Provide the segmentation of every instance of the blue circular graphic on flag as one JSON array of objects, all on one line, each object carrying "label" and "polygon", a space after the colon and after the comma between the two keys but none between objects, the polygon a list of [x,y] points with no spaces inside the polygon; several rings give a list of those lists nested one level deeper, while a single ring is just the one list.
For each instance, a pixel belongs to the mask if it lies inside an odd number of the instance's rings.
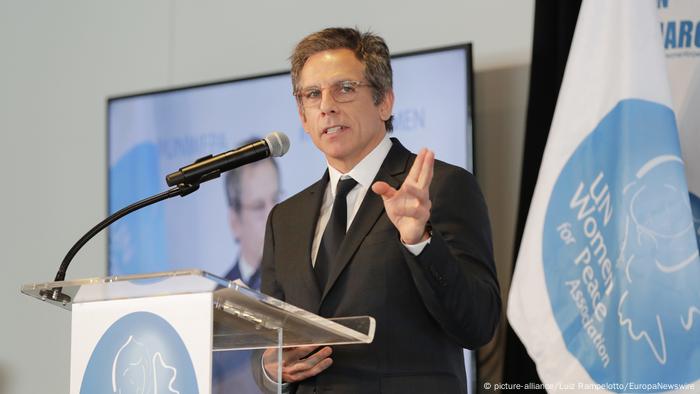
[{"label": "blue circular graphic on flag", "polygon": [[[546,212],[543,237],[543,263],[547,288],[554,316],[568,351],[575,356],[595,382],[608,385],[614,391],[668,391],[657,383],[680,384],[690,383],[700,378],[700,335],[700,260],[698,256],[696,229],[692,216],[673,112],[663,105],[641,100],[631,99],[619,102],[578,147],[567,163],[556,181]],[[651,386],[617,386],[624,384],[642,384]]]},{"label": "blue circular graphic on flag", "polygon": [[172,326],[160,316],[147,312],[136,312],[124,316],[111,325],[98,342],[89,360],[83,379],[80,394],[109,393],[164,393],[171,394],[198,393],[196,377],[190,356],[181,338]]}]

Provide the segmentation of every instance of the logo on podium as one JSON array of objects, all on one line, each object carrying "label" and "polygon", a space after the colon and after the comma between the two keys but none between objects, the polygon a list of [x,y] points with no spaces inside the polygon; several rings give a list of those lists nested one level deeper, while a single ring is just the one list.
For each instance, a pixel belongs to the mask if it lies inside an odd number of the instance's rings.
[{"label": "logo on podium", "polygon": [[138,393],[176,394],[187,393],[199,393],[194,368],[187,348],[175,329],[164,318],[149,312],[134,312],[124,316],[111,325],[102,336],[95,347],[87,365],[79,393],[115,393],[119,394]]}]

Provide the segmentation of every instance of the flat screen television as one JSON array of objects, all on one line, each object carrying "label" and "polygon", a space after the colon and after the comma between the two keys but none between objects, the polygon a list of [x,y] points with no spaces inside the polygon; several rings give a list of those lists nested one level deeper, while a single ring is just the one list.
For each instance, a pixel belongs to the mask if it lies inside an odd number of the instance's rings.
[{"label": "flat screen television", "polygon": [[[278,73],[108,98],[108,208],[110,214],[129,204],[166,189],[165,175],[209,154],[218,154],[277,130],[286,133],[292,142],[289,152],[277,160],[279,180],[279,199],[286,199],[319,179],[325,170],[326,161],[305,133],[300,122],[288,72]],[[239,254],[239,243],[232,231],[225,182],[223,177],[204,183],[198,191],[184,198],[174,198],[134,213],[113,224],[109,230],[108,269],[111,276],[192,268],[199,268],[224,277]],[[392,58],[395,98],[393,135],[415,153],[423,146],[431,148],[439,159],[474,171],[473,139],[473,82],[471,44],[465,44],[397,55]]]}]

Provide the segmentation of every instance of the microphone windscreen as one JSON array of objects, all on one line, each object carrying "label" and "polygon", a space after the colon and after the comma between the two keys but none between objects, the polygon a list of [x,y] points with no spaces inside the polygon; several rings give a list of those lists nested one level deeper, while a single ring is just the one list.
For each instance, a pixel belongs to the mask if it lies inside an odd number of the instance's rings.
[{"label": "microphone windscreen", "polygon": [[270,150],[270,155],[274,157],[279,157],[287,153],[290,146],[290,142],[288,137],[284,133],[275,131],[269,134],[264,138]]}]

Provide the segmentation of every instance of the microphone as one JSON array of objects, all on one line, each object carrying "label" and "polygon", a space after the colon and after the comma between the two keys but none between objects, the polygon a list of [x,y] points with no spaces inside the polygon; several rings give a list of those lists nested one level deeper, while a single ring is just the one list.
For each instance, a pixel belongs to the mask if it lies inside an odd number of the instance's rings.
[{"label": "microphone", "polygon": [[[263,139],[215,156],[209,155],[198,160],[194,163],[166,176],[166,181],[169,186],[175,186],[170,189],[132,204],[110,215],[95,226],[74,244],[64,258],[55,277],[56,282],[64,281],[68,266],[76,254],[87,242],[102,230],[119,219],[135,211],[145,207],[176,196],[183,197],[195,191],[199,188],[200,183],[219,177],[221,173],[270,156],[277,157],[284,155],[288,150],[290,145],[289,138],[282,132],[272,132]],[[63,292],[61,287],[55,287],[51,289],[44,289],[39,293],[44,297],[65,304],[71,301],[71,297]]]},{"label": "microphone", "polygon": [[200,158],[193,163],[165,176],[168,187],[183,184],[196,185],[219,177],[222,173],[255,161],[261,160],[271,156],[274,157],[279,157],[283,155],[288,151],[290,144],[288,137],[283,132],[272,132],[264,138],[260,140],[214,156],[210,155]]}]

